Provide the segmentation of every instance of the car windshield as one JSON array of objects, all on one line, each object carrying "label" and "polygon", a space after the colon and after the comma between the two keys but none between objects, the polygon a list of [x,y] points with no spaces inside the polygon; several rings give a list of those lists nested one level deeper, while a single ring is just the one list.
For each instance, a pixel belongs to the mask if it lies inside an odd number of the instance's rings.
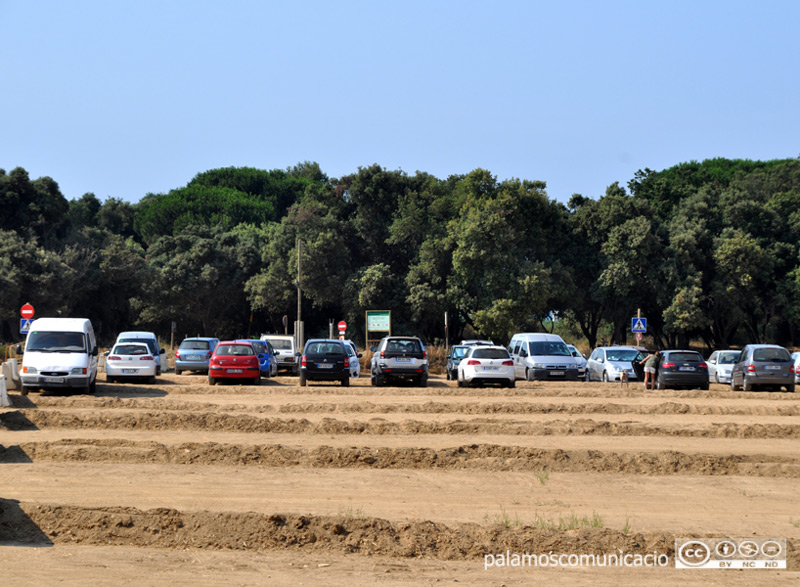
[{"label": "car windshield", "polygon": [[262,354],[266,353],[266,346],[263,342],[259,341],[252,341],[251,343],[255,350],[257,354]]},{"label": "car windshield", "polygon": [[674,353],[669,353],[666,360],[674,362],[698,362],[703,361],[701,357],[698,353],[692,352],[676,352]]},{"label": "car windshield", "polygon": [[473,351],[472,356],[473,358],[486,359],[506,359],[510,358],[509,353],[505,349],[495,348],[478,348]]},{"label": "car windshield", "polygon": [[36,331],[29,334],[28,340],[26,346],[26,351],[53,352],[80,352],[86,349],[85,339],[83,333],[75,332],[46,332]]},{"label": "car windshield", "polygon": [[788,352],[782,348],[758,348],[753,350],[753,361],[758,362],[789,362],[791,359]]},{"label": "car windshield", "polygon": [[255,354],[252,346],[240,344],[229,344],[225,345],[219,345],[214,354],[221,355],[244,356],[250,356]]},{"label": "car windshield", "polygon": [[274,349],[283,350],[292,350],[292,341],[287,339],[270,339],[270,343],[271,343]]},{"label": "car windshield", "polygon": [[111,354],[116,355],[148,355],[148,349],[146,345],[142,344],[117,344],[114,348]]},{"label": "car windshield", "polygon": [[736,360],[740,353],[737,351],[731,352],[719,353],[718,358],[718,364],[735,364]]},{"label": "car windshield", "polygon": [[639,353],[635,350],[607,350],[607,357],[609,361],[632,361],[636,358]]},{"label": "car windshield", "polygon": [[180,344],[179,349],[186,350],[209,350],[210,345],[208,341],[203,341],[195,340],[193,341],[184,341]]},{"label": "car windshield", "polygon": [[468,347],[453,347],[451,354],[452,359],[460,359],[464,357],[467,353],[469,349]]},{"label": "car windshield", "polygon": [[533,341],[529,343],[530,347],[530,355],[535,356],[571,356],[565,343],[556,341],[545,341],[533,342]]}]

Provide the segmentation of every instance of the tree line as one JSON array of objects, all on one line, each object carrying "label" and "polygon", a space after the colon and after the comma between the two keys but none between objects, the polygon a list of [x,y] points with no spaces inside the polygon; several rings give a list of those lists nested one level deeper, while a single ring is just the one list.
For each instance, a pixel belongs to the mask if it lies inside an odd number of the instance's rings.
[{"label": "tree line", "polygon": [[121,330],[137,327],[168,337],[173,321],[181,335],[244,336],[283,331],[284,315],[291,326],[296,316],[298,242],[302,249],[300,282],[307,336],[327,334],[329,320],[347,320],[351,336],[363,343],[365,310],[391,310],[394,333],[419,335],[432,342],[443,337],[445,311],[454,341],[468,331],[506,343],[513,332],[565,329],[583,336],[591,348],[599,342],[624,342],[637,308],[648,318],[648,334],[662,347],[687,346],[692,340],[714,349],[756,341],[796,345],[800,320],[800,160],[761,161],[717,159],[679,164],[663,171],[639,170],[625,188],[614,182],[598,199],[574,194],[565,205],[548,197],[545,182],[515,179],[500,181],[484,168],[442,179],[420,171],[413,175],[372,165],[340,178],[329,178],[316,163],[305,162],[287,169],[222,168],[199,173],[185,186],[131,203],[111,197],[102,202],[91,192],[68,202],[52,178],[31,179],[25,169],[0,170],[0,319],[4,341],[19,340],[19,307],[29,301],[39,316],[80,316],[92,319],[101,340],[109,341]]}]

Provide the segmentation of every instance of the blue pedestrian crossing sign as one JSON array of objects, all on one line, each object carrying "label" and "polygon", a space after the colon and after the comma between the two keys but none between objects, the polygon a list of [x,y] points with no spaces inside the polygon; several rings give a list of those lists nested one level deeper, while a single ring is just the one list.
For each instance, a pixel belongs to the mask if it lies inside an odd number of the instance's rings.
[{"label": "blue pedestrian crossing sign", "polygon": [[20,334],[28,334],[30,328],[33,321],[33,319],[20,319]]},{"label": "blue pedestrian crossing sign", "polygon": [[633,317],[632,320],[632,326],[631,331],[634,333],[647,333],[647,319],[642,317]]}]

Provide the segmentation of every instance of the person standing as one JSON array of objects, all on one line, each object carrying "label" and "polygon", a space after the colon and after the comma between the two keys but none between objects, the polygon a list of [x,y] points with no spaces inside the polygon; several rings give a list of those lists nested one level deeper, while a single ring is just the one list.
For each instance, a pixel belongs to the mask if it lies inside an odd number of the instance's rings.
[{"label": "person standing", "polygon": [[[640,364],[644,364],[644,386],[645,390],[650,389],[655,389],[655,377],[657,361],[657,354],[653,352],[649,351],[649,353],[645,358],[640,361]],[[648,389],[648,382],[652,385]]]}]

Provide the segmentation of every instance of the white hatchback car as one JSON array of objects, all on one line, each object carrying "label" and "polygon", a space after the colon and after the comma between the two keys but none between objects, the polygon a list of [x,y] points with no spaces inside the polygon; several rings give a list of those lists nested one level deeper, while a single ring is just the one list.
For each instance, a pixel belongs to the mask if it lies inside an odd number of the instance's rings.
[{"label": "white hatchback car", "polygon": [[709,382],[720,383],[730,383],[731,371],[741,351],[737,350],[723,350],[721,351],[714,351],[709,357],[707,361],[708,368]]},{"label": "white hatchback car", "polygon": [[116,343],[106,358],[106,380],[110,382],[127,378],[146,378],[149,384],[155,383],[158,364],[154,354],[145,342]]},{"label": "white hatchback car", "polygon": [[345,348],[348,353],[351,377],[356,378],[360,377],[360,359],[362,355],[359,353],[355,344],[352,340],[344,340]]},{"label": "white hatchback car", "polygon": [[500,346],[488,346],[482,345],[471,347],[458,365],[457,383],[460,388],[466,385],[485,385],[491,383],[495,383],[505,387],[515,387],[515,376],[514,363],[507,349]]}]

